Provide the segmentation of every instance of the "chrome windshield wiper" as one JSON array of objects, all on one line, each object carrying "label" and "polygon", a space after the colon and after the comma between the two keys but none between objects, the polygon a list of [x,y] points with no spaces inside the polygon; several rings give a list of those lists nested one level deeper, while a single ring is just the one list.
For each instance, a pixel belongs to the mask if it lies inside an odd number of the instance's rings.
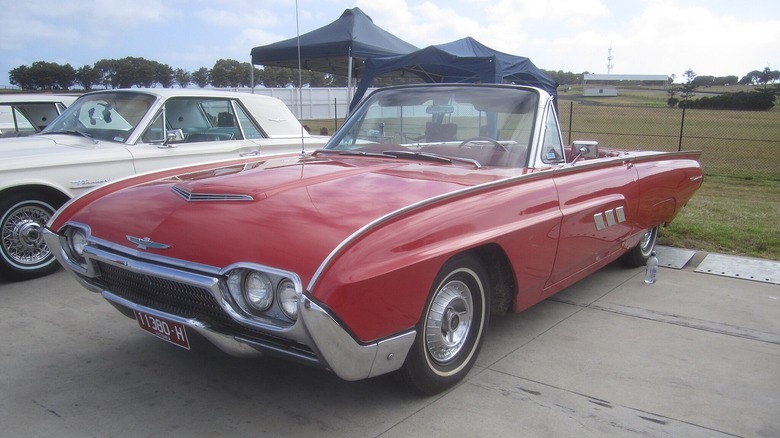
[{"label": "chrome windshield wiper", "polygon": [[415,151],[393,150],[388,150],[380,152],[369,152],[358,150],[346,150],[321,149],[313,151],[313,154],[324,153],[331,153],[339,155],[367,156],[374,157],[382,157],[397,158],[414,159],[435,162],[451,163],[455,161],[468,163],[473,165],[477,168],[484,167],[477,160],[468,158],[441,155],[427,152]]},{"label": "chrome windshield wiper", "polygon": [[410,151],[394,151],[392,150],[383,152],[383,154],[401,158],[399,157],[408,158],[415,158],[423,160],[441,162],[451,163],[454,161],[463,162],[473,164],[476,168],[480,168],[483,166],[477,160],[473,159],[454,156],[448,156],[436,154],[428,152]]},{"label": "chrome windshield wiper", "polygon": [[347,155],[364,156],[383,157],[387,156],[382,153],[368,152],[359,150],[355,150],[323,149],[318,149],[314,151],[313,150],[312,155],[324,154]]}]

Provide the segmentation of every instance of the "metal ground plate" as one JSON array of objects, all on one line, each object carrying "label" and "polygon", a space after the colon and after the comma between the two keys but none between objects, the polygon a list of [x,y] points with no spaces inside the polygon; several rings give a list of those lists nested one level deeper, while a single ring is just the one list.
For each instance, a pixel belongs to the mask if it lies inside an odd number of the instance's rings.
[{"label": "metal ground plate", "polygon": [[708,254],[695,270],[697,272],[751,280],[775,284],[780,284],[780,262],[742,257],[716,254]]},{"label": "metal ground plate", "polygon": [[697,251],[684,249],[662,246],[656,246],[656,254],[659,261],[659,266],[677,269],[681,269],[690,261]]}]

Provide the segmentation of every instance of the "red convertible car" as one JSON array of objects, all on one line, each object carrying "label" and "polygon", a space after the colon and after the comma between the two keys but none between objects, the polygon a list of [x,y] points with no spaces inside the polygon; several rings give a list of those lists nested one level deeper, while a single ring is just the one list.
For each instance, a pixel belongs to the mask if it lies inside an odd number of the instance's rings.
[{"label": "red convertible car", "polygon": [[671,153],[600,148],[595,142],[563,143],[553,97],[536,88],[506,85],[439,84],[391,87],[377,91],[363,101],[324,148],[311,153],[259,157],[173,169],[132,177],[102,186],[69,202],[49,221],[44,238],[58,259],[86,288],[99,293],[144,330],[186,349],[194,336],[202,336],[226,352],[239,356],[276,355],[331,370],[343,379],[355,380],[398,371],[415,390],[431,394],[447,389],[462,379],[476,361],[492,312],[522,311],[619,258],[632,267],[642,265],[653,250],[659,227],[670,222],[703,182],[698,152]]}]

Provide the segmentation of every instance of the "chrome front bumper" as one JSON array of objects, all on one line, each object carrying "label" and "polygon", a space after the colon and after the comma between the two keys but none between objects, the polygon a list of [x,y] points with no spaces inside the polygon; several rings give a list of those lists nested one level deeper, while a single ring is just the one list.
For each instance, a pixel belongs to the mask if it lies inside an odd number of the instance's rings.
[{"label": "chrome front bumper", "polygon": [[[300,297],[298,318],[291,326],[281,326],[248,318],[238,311],[224,295],[219,276],[208,267],[198,266],[198,272],[182,269],[177,266],[195,266],[181,261],[166,259],[162,265],[159,259],[147,257],[145,253],[130,250],[91,238],[85,252],[88,268],[84,269],[70,260],[63,248],[63,241],[60,236],[47,228],[43,231],[46,243],[60,263],[87,289],[99,293],[119,309],[136,310],[179,322],[200,335],[228,354],[240,357],[248,357],[271,354],[329,369],[341,378],[347,380],[357,380],[380,375],[399,369],[403,364],[417,333],[411,330],[371,343],[360,343],[351,336],[326,309],[318,304],[305,293]],[[234,322],[248,329],[247,333],[231,334],[220,331],[215,326],[195,317],[189,318],[145,306],[124,298],[108,288],[101,286],[100,262],[137,275],[147,276],[207,291]],[[252,336],[252,332],[301,344],[310,348],[313,354],[302,353],[299,349],[289,348],[265,340],[263,336]]]}]

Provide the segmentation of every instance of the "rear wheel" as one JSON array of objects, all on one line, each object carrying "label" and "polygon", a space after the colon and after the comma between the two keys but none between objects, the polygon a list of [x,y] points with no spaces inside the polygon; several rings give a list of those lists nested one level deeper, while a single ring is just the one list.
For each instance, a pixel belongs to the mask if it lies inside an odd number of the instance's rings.
[{"label": "rear wheel", "polygon": [[0,201],[0,272],[4,277],[15,280],[24,280],[46,275],[55,271],[59,267],[49,249],[43,241],[43,228],[61,203],[49,196],[35,195],[28,193],[20,193],[10,195]]},{"label": "rear wheel", "polygon": [[644,266],[651,254],[655,249],[656,244],[660,227],[660,225],[646,231],[637,245],[622,256],[621,256],[620,260],[622,264],[628,267],[637,267]]},{"label": "rear wheel", "polygon": [[489,318],[489,295],[487,278],[480,263],[470,256],[457,256],[447,263],[436,277],[418,327],[417,336],[401,371],[402,375],[411,388],[423,394],[435,394],[453,386],[465,376],[473,365],[480,349]]}]

